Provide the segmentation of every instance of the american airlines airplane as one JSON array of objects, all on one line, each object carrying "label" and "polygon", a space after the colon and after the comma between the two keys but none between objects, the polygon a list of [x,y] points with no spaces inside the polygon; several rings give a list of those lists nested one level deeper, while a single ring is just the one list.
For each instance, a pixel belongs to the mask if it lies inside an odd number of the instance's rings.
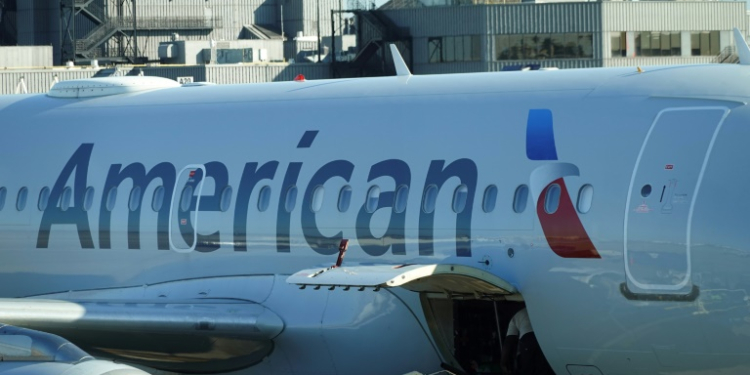
[{"label": "american airlines airplane", "polygon": [[746,374],[750,367],[750,150],[750,48],[740,42],[740,64],[412,76],[392,46],[398,76],[242,85],[180,84],[153,76],[61,81],[48,94],[0,97],[0,362],[8,374],[143,374],[126,362],[149,372],[263,374],[391,374],[471,371],[470,362],[494,373],[509,318],[524,305],[546,360],[558,375]]}]

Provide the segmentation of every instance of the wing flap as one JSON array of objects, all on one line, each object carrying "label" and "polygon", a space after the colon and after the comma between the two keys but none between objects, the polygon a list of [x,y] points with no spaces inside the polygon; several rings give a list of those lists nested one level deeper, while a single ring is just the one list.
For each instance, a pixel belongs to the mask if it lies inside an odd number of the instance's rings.
[{"label": "wing flap", "polygon": [[400,287],[417,292],[444,293],[452,295],[464,295],[468,294],[481,296],[504,295],[516,293],[516,288],[507,282],[496,276],[483,270],[463,265],[449,264],[430,264],[426,265],[406,264],[399,265],[377,264],[365,264],[343,267],[314,268],[302,270],[292,275],[287,279],[288,283],[304,286],[323,287],[350,287],[367,288]]}]

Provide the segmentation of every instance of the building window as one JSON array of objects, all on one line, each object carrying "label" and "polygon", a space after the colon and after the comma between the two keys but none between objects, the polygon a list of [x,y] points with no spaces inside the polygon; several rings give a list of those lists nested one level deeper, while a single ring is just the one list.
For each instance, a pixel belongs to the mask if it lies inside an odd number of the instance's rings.
[{"label": "building window", "polygon": [[479,35],[464,35],[460,36],[433,37],[428,39],[429,63],[452,62],[477,61],[481,60],[481,40]]},{"label": "building window", "polygon": [[691,32],[691,56],[715,56],[720,54],[720,35],[719,31],[702,31],[698,32]]},{"label": "building window", "polygon": [[586,58],[593,58],[593,34],[589,33],[559,33],[557,34],[533,34],[499,35],[495,36],[496,60],[519,60],[530,59],[534,60],[551,59]]},{"label": "building window", "polygon": [[635,32],[635,56],[681,56],[681,32],[649,32]]},{"label": "building window", "polygon": [[612,32],[611,35],[611,57],[627,57],[627,51],[626,32]]}]

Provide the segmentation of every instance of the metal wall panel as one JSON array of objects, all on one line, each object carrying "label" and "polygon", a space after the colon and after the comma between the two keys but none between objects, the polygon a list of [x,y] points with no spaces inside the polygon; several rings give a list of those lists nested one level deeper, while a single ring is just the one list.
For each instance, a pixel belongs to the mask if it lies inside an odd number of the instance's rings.
[{"label": "metal wall panel", "polygon": [[0,95],[4,95],[15,94],[21,78],[23,78],[29,94],[38,93],[47,93],[54,83],[56,77],[60,81],[75,79],[83,79],[92,77],[98,70],[88,69],[72,69],[68,70],[60,69],[48,70],[22,70],[0,71]]},{"label": "metal wall panel", "polygon": [[146,67],[142,68],[145,76],[157,76],[177,80],[178,77],[192,77],[195,82],[209,82],[219,84],[229,84],[252,83],[293,80],[298,74],[302,74],[309,80],[330,78],[330,66],[326,64],[259,64],[255,65],[213,65],[191,66],[174,66]]},{"label": "metal wall panel", "polygon": [[710,1],[690,2],[675,2],[671,1],[657,2],[646,1],[642,2],[602,2],[602,30],[606,32],[613,31],[693,31],[716,30],[731,30],[734,26],[743,31],[747,29],[747,18],[745,10],[745,2]]},{"label": "metal wall panel", "polygon": [[629,66],[636,67],[662,65],[704,64],[714,63],[718,57],[714,56],[701,56],[687,57],[671,56],[669,57],[665,56],[663,57],[646,57],[624,58],[611,58],[603,59],[603,66],[608,67],[616,67]]},{"label": "metal wall panel", "polygon": [[52,46],[10,46],[8,47],[0,47],[0,67],[48,67],[53,66],[53,50]]},{"label": "metal wall panel", "polygon": [[552,33],[579,32],[598,32],[601,27],[601,2],[573,2],[572,3],[487,5],[483,6],[462,6],[387,10],[383,12],[399,26],[410,28],[411,35],[417,37],[461,35]]}]

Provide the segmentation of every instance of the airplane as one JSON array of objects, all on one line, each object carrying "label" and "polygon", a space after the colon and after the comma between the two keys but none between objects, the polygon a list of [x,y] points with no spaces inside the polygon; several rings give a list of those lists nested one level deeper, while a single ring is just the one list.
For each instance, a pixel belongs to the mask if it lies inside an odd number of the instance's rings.
[{"label": "airplane", "polygon": [[[556,375],[744,374],[750,369],[750,264],[747,212],[750,212],[750,49],[735,29],[740,63],[413,76],[393,45],[397,76],[220,86],[197,83],[182,85],[160,77],[116,77],[58,82],[48,94],[0,97],[0,350],[11,366],[8,373],[24,374],[19,365],[49,365],[55,356],[31,357],[37,348],[69,340],[77,361],[61,355],[56,361],[74,367],[100,357],[96,370],[78,373],[401,374],[446,371],[462,374],[471,360],[487,364],[489,373],[497,358],[510,316],[525,305],[543,353]],[[32,367],[26,373],[59,374],[62,370]]]}]

